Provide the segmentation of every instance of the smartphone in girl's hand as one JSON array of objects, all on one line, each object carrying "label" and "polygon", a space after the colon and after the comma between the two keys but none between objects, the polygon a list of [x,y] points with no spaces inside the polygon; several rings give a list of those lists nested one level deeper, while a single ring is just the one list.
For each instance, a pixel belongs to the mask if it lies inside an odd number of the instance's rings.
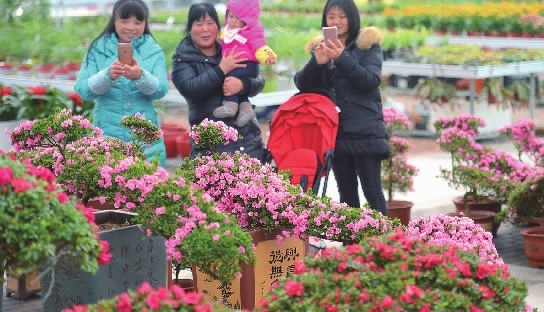
[{"label": "smartphone in girl's hand", "polygon": [[337,40],[338,38],[337,34],[337,30],[336,26],[332,26],[334,27],[322,27],[322,31],[324,40],[326,42],[332,40]]},{"label": "smartphone in girl's hand", "polygon": [[132,47],[131,43],[119,43],[118,46],[118,57],[119,61],[123,64],[132,65],[132,55],[133,57]]}]

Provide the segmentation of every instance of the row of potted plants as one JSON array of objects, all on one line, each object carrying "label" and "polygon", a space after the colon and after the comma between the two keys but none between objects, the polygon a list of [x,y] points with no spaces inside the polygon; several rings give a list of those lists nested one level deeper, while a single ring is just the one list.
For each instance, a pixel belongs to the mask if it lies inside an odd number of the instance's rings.
[{"label": "row of potted plants", "polygon": [[540,36],[543,28],[540,12],[544,12],[544,7],[541,3],[521,4],[510,2],[487,2],[483,4],[463,4],[429,5],[413,5],[400,8],[386,8],[383,13],[386,19],[385,24],[389,29],[400,28],[411,28],[419,26],[441,32],[448,31],[453,34],[459,34],[463,33],[482,35],[485,31],[486,35],[515,36],[526,36],[531,37]]},{"label": "row of potted plants", "polygon": [[55,114],[58,109],[69,109],[75,114],[90,117],[94,106],[94,101],[83,101],[79,95],[75,92],[68,93],[56,88],[45,86],[35,86],[25,87],[18,85],[4,85],[0,84],[0,121],[10,121],[15,120],[44,118]]},{"label": "row of potted plants", "polygon": [[[544,140],[535,136],[535,123],[531,120],[521,120],[498,130],[512,141],[518,152],[517,157],[501,150],[488,148],[475,141],[479,128],[485,126],[485,122],[480,117],[468,115],[451,118],[443,118],[435,122],[434,126],[439,134],[438,142],[441,149],[451,155],[451,168],[442,168],[440,176],[448,181],[449,185],[460,190],[464,190],[460,203],[467,215],[477,209],[475,204],[482,203],[486,204],[481,210],[491,210],[496,213],[494,231],[498,225],[496,222],[509,221],[515,224],[526,224],[536,218],[542,218],[544,214],[542,203],[544,199],[544,194],[538,191],[538,185],[544,177],[544,167],[542,167],[542,153],[541,148],[544,144]],[[537,256],[530,252],[535,246],[526,242],[526,253],[530,266],[544,266],[544,255]],[[507,209],[501,211],[501,204],[506,205]],[[521,230],[525,237],[527,231]],[[488,205],[495,202],[497,205]],[[544,244],[544,235],[541,240]],[[492,224],[489,229],[494,229]]]}]

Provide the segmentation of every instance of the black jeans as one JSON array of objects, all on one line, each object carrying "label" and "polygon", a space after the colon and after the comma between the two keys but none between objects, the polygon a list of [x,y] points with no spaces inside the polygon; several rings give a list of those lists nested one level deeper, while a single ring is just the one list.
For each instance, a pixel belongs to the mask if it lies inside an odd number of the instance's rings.
[{"label": "black jeans", "polygon": [[335,153],[333,160],[333,164],[332,168],[337,184],[340,197],[340,202],[346,203],[351,207],[360,207],[360,202],[358,192],[358,184],[357,177],[360,180],[364,196],[371,208],[381,212],[385,217],[387,214],[387,208],[381,182],[381,165],[382,159],[377,156],[362,156],[344,155]]}]

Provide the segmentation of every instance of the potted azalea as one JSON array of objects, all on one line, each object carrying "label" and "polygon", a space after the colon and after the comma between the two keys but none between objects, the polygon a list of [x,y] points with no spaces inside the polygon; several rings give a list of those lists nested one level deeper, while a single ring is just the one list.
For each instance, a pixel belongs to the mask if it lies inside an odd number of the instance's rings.
[{"label": "potted azalea", "polygon": [[463,195],[455,197],[453,201],[456,207],[456,213],[462,213],[466,216],[471,218],[495,234],[499,224],[494,222],[494,215],[501,210],[501,202],[494,197],[494,188],[491,187],[495,173],[492,168],[487,167],[485,163],[480,161],[489,150],[477,143],[474,138],[479,135],[478,128],[485,126],[484,119],[468,114],[449,118],[442,118],[433,123],[439,136],[437,142],[441,150],[449,153],[450,157],[451,167],[441,169],[439,177],[446,180],[449,185],[457,189],[464,189]]},{"label": "potted azalea", "polygon": [[388,214],[389,218],[399,218],[404,225],[408,225],[410,218],[410,213],[414,203],[409,201],[395,200],[393,196],[395,192],[405,192],[413,190],[413,178],[417,173],[419,169],[407,162],[407,153],[410,147],[409,141],[394,135],[400,132],[409,130],[410,123],[406,115],[400,112],[395,107],[385,107],[383,110],[384,120],[387,126],[391,154],[389,158],[382,162],[382,172],[381,174],[382,186],[386,189]]},{"label": "potted azalea", "polygon": [[535,136],[536,123],[530,119],[523,119],[503,128],[498,131],[505,135],[514,145],[517,151],[518,163],[516,173],[516,182],[511,189],[507,204],[507,208],[501,212],[501,217],[518,225],[528,222],[535,222],[540,224],[544,224],[540,218],[544,216],[540,202],[542,200],[539,191],[541,180],[544,175],[544,156],[542,149],[544,146],[544,139]]},{"label": "potted azalea", "polygon": [[162,236],[166,239],[166,252],[175,265],[176,273],[187,267],[197,267],[208,275],[224,284],[229,282],[240,274],[242,263],[253,264],[255,259],[250,235],[242,230],[231,216],[222,214],[216,209],[214,201],[208,196],[204,196],[201,189],[195,188],[191,183],[178,174],[170,176],[166,170],[154,162],[132,157],[121,161],[114,165],[106,165],[99,168],[101,175],[98,184],[102,186],[101,195],[114,199],[113,206],[124,208],[136,214],[133,221],[138,223],[142,228],[150,233]]},{"label": "potted azalea", "polygon": [[[104,186],[101,176],[107,168],[114,167],[131,159],[146,159],[142,146],[158,139],[161,131],[139,115],[125,117],[121,125],[131,129],[133,140],[130,144],[115,138],[104,137],[101,130],[92,126],[90,121],[79,115],[73,115],[71,110],[65,109],[56,114],[40,119],[24,121],[11,134],[14,150],[23,157],[27,157],[35,164],[51,169],[56,176],[58,184],[61,188],[74,195],[83,203],[91,203],[91,199],[97,198],[103,202],[113,203],[113,198],[109,198],[100,193]],[[109,242],[113,251],[113,261],[94,275],[86,275],[79,271],[75,275],[73,267],[51,274],[44,274],[40,281],[41,285],[53,285],[54,292],[46,298],[44,304],[48,309],[58,311],[74,303],[72,298],[77,298],[80,303],[91,303],[138,286],[145,280],[149,281],[155,286],[166,285],[166,252],[165,239],[160,236],[147,236],[135,218],[135,214],[122,211],[97,211],[95,214],[99,224],[115,226],[102,228],[99,233],[100,237]],[[126,274],[126,268],[139,268],[138,274]]]},{"label": "potted azalea", "polygon": [[[80,204],[56,187],[55,175],[46,168],[33,166],[29,161],[23,158],[17,159],[14,154],[0,154],[0,182],[3,192],[3,199],[0,205],[0,219],[3,229],[0,233],[0,284],[4,282],[4,273],[9,272],[9,275],[15,277],[38,270],[45,272],[53,272],[67,262],[84,271],[94,273],[98,270],[98,266],[108,263],[111,257],[108,242],[98,239],[97,235],[98,229],[94,221],[94,216],[91,209]],[[42,288],[43,293],[48,294],[51,290]]]},{"label": "potted azalea", "polygon": [[294,273],[281,280],[260,302],[255,311],[446,311],[530,311],[530,307],[524,303],[528,293],[526,284],[511,276],[506,265],[494,262],[486,262],[473,252],[463,250],[457,246],[449,245],[439,246],[424,242],[399,228],[396,232],[368,238],[355,245],[350,245],[343,248],[331,248],[323,250],[320,257],[308,258],[303,262],[295,262]]}]

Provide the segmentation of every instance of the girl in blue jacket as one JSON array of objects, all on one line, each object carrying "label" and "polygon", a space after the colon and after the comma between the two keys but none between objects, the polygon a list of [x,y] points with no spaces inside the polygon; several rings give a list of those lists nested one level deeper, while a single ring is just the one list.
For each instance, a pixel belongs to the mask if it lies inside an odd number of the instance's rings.
[{"label": "girl in blue jacket", "polygon": [[[148,24],[149,11],[145,3],[141,0],[118,0],[113,7],[112,15],[104,30],[91,44],[83,60],[75,85],[75,90],[84,100],[95,100],[93,124],[103,130],[104,135],[118,138],[127,142],[132,141],[128,129],[121,127],[120,123],[123,117],[140,113],[159,127],[158,115],[154,107],[153,100],[159,99],[167,93],[169,86],[164,52],[151,35]],[[166,158],[164,141],[162,139],[150,146],[143,146],[149,161],[158,155],[161,166],[165,166]],[[118,43],[131,43],[133,52],[132,64],[122,64],[118,59]]]}]

